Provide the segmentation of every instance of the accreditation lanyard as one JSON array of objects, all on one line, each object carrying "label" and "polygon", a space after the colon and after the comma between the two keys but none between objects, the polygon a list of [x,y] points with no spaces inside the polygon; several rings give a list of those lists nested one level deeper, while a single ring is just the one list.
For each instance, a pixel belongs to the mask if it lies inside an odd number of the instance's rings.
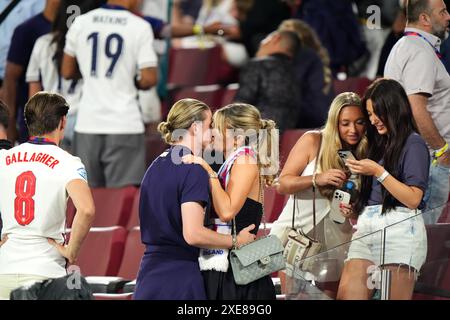
[{"label": "accreditation lanyard", "polygon": [[427,38],[420,34],[416,32],[406,31],[408,32],[404,32],[404,35],[407,36],[417,36],[423,39],[432,47],[436,54],[439,59],[442,59],[442,55],[439,51]]}]

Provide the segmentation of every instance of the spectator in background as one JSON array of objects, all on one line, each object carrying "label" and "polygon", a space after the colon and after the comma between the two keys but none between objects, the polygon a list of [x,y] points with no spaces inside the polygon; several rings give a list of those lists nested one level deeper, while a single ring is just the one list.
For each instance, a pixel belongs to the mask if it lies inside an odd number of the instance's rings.
[{"label": "spectator in background", "polygon": [[153,42],[153,31],[147,22],[129,11],[138,11],[140,0],[110,0],[106,5],[82,15],[75,19],[67,34],[62,67],[62,76],[67,79],[76,78],[79,70],[83,78],[82,96],[79,107],[74,139],[74,153],[83,160],[90,178],[89,182],[91,187],[122,187],[128,185],[139,185],[145,172],[144,124],[138,102],[136,98],[138,89],[148,90],[157,83],[157,58],[152,46]]},{"label": "spectator in background", "polygon": [[450,16],[443,0],[409,0],[407,7],[407,25],[405,29],[405,36],[396,43],[389,56],[385,67],[384,76],[399,81],[405,89],[412,108],[412,112],[420,133],[427,143],[434,158],[430,166],[429,186],[425,195],[425,201],[427,205],[427,210],[424,214],[425,223],[430,224],[436,223],[448,198],[449,191],[450,161],[450,150],[447,146],[450,142],[450,76],[440,60],[440,46],[448,31]]},{"label": "spectator in background", "polygon": [[73,5],[77,5],[80,9],[81,14],[96,8],[99,4],[91,0],[78,1],[80,0],[62,0],[61,4],[52,27],[52,32],[38,38],[34,46],[26,74],[26,80],[29,85],[29,95],[30,97],[39,91],[45,91],[59,93],[67,100],[71,107],[67,117],[68,122],[66,127],[65,134],[62,144],[63,149],[70,151],[71,149],[78,106],[81,96],[81,90],[82,82],[81,75],[75,79],[71,80],[67,80],[63,79],[60,73],[65,42],[65,36],[68,30],[68,21],[72,14],[68,8]]},{"label": "spectator in background", "polygon": [[301,45],[300,40],[294,32],[286,31],[275,31],[262,41],[256,58],[252,59],[243,69],[240,74],[239,89],[234,100],[238,102],[244,102],[256,106],[260,111],[263,118],[273,119],[277,124],[281,132],[287,129],[296,128],[297,123],[300,113],[300,100],[299,91],[296,84],[293,65],[293,59]]},{"label": "spectator in background", "polygon": [[351,1],[357,5],[357,8],[359,23],[362,29],[367,49],[369,54],[364,55],[361,59],[357,60],[350,68],[350,75],[353,77],[365,77],[372,80],[376,77],[380,55],[385,41],[396,18],[398,13],[401,0],[353,0]]},{"label": "spectator in background", "polygon": [[[245,47],[241,44],[230,41],[222,37],[224,34],[223,27],[237,27],[238,21],[232,14],[232,10],[233,0],[203,0],[199,14],[194,24],[191,25],[191,29],[195,36],[185,37],[179,40],[175,39],[172,43],[174,47],[197,48],[211,47],[217,44],[222,45],[225,60],[231,65],[237,67],[243,66],[248,60],[248,58]],[[172,24],[172,35],[176,36],[183,25],[178,25]]]},{"label": "spectator in background", "polygon": [[278,30],[294,31],[301,40],[302,46],[296,55],[294,61],[295,75],[300,92],[301,98],[300,105],[301,113],[297,123],[297,128],[317,128],[323,126],[325,123],[329,107],[334,96],[333,81],[331,70],[329,66],[330,60],[327,50],[322,45],[315,31],[306,23],[297,19],[284,20]]},{"label": "spectator in background", "polygon": [[[447,36],[445,40],[444,39],[441,45],[442,61],[448,72],[450,72],[450,37]],[[450,6],[450,0],[444,0],[445,3],[448,9]]]},{"label": "spectator in background", "polygon": [[383,76],[386,63],[388,57],[392,49],[399,39],[400,40],[403,36],[404,31],[406,24],[406,10],[405,6],[402,6],[398,13],[396,18],[392,26],[392,30],[388,35],[382,48],[379,59],[377,73],[378,78]]},{"label": "spectator in background", "polygon": [[[180,13],[181,13],[183,21],[187,23],[190,22],[191,24],[194,23],[197,19],[199,15],[202,5],[203,1],[201,0],[179,0],[174,2],[179,2]],[[176,7],[174,4],[174,8]]]},{"label": "spectator in background", "polygon": [[351,1],[310,0],[303,0],[300,8],[295,17],[299,18],[309,24],[317,33],[323,45],[327,49],[331,59],[330,66],[334,75],[340,72],[348,72],[350,66],[364,55],[368,53],[367,51],[362,29],[353,11]]},{"label": "spectator in background", "polygon": [[277,29],[277,28],[282,21],[291,17],[289,6],[281,0],[234,0],[232,11],[233,16],[240,22],[235,26],[220,25],[219,29],[225,36],[229,40],[242,42],[245,46],[249,57],[253,57],[258,50],[260,42],[269,34]]},{"label": "spectator in background", "polygon": [[8,54],[4,82],[4,100],[10,109],[10,124],[8,128],[8,137],[13,142],[17,141],[23,142],[28,139],[28,134],[23,115],[23,108],[28,99],[28,87],[25,81],[25,75],[33,48],[36,40],[41,36],[51,31],[51,25],[54,20],[60,4],[60,0],[47,0],[44,11],[23,23],[16,28],[14,32]]},{"label": "spectator in background", "polygon": [[[3,99],[3,87],[2,85],[5,74],[6,61],[8,52],[13,34],[16,27],[26,20],[44,10],[45,1],[39,0],[29,0],[27,1],[18,1],[9,13],[3,17],[3,21],[0,22],[1,27],[0,30],[0,99]],[[13,5],[13,0],[0,0],[0,14],[4,14],[5,10],[11,5]]]}]

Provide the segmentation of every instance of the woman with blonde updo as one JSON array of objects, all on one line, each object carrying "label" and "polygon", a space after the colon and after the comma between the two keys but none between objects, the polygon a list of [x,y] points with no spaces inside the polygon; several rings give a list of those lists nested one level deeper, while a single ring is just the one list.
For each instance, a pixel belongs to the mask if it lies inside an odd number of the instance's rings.
[{"label": "woman with blonde updo", "polygon": [[234,240],[231,235],[219,234],[203,226],[205,210],[209,203],[209,176],[199,165],[182,163],[181,159],[183,155],[191,154],[200,155],[204,147],[210,143],[211,112],[208,106],[202,102],[192,99],[184,99],[175,103],[169,112],[167,121],[159,124],[158,129],[164,140],[172,146],[160,155],[149,167],[142,181],[139,210],[141,234],[142,241],[146,246],[138,274],[134,299],[179,300],[191,300],[206,299],[205,290],[198,263],[199,247],[207,248],[212,247],[222,249],[231,248],[235,243],[242,245],[254,240],[255,236],[250,232],[254,225],[244,228]]},{"label": "woman with blonde updo", "polygon": [[[205,160],[200,157],[190,155],[183,158],[186,163],[199,163],[210,177],[214,213],[211,214],[210,224],[219,232],[225,234],[232,234],[233,218],[238,232],[249,224],[253,224],[257,227],[251,231],[256,235],[263,215],[262,195],[264,185],[271,185],[278,171],[276,159],[278,145],[277,132],[274,121],[262,119],[259,110],[251,105],[240,103],[235,103],[219,109],[214,115],[214,149],[224,152],[225,160],[217,175]],[[200,253],[199,262],[203,275],[208,299],[217,300],[242,300],[275,299],[275,288],[269,275],[246,285],[237,285],[234,280],[229,260],[228,250],[219,250],[203,249]]]}]

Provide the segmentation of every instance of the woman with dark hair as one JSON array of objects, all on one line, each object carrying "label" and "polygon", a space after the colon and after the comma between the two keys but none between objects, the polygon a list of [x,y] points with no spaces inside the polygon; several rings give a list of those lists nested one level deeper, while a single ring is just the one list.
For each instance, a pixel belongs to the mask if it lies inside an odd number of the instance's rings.
[{"label": "woman with dark hair", "polygon": [[106,1],[100,0],[85,0],[81,1],[77,0],[62,0],[52,27],[52,32],[38,38],[34,46],[26,74],[26,80],[29,85],[29,97],[40,91],[46,91],[58,93],[65,97],[71,107],[67,118],[68,124],[67,124],[65,137],[62,143],[62,148],[70,150],[73,135],[77,112],[79,99],[81,98],[81,88],[82,82],[80,73],[78,79],[72,80],[67,80],[63,79],[60,73],[65,42],[65,36],[71,23],[78,15],[83,14],[102,5]]},{"label": "woman with dark hair", "polygon": [[[427,250],[427,241],[425,227],[420,211],[424,206],[423,197],[428,184],[429,153],[425,142],[417,133],[410,105],[405,90],[397,81],[388,79],[378,79],[367,89],[363,102],[365,115],[372,125],[367,132],[369,147],[368,159],[357,160],[347,160],[346,164],[352,172],[362,175],[360,198],[351,206],[341,205],[341,211],[344,216],[358,215],[358,221],[339,286],[338,299],[370,299],[373,290],[367,285],[370,270],[375,266],[384,268],[392,271],[391,299],[411,299],[417,274],[425,261]],[[382,246],[381,232],[373,233],[385,229],[386,232]]]}]

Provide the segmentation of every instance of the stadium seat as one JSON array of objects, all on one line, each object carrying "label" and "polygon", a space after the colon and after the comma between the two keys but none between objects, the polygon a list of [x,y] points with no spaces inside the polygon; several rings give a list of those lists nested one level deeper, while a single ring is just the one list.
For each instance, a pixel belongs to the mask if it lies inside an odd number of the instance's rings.
[{"label": "stadium seat", "polygon": [[448,199],[448,200],[441,214],[441,215],[438,220],[439,223],[450,223],[450,193]]},{"label": "stadium seat", "polygon": [[421,269],[420,275],[415,287],[413,299],[417,300],[421,299],[428,300],[450,300],[450,224],[447,223],[443,224],[426,225],[428,244],[427,258]]},{"label": "stadium seat", "polygon": [[76,264],[80,267],[81,273],[85,276],[113,276],[117,275],[122,259],[127,233],[124,227],[118,226],[102,228],[92,228],[84,241]]},{"label": "stadium seat", "polygon": [[100,277],[96,276],[92,277],[86,277],[86,279],[95,293],[116,293],[121,292],[125,284],[126,284],[132,280],[137,278],[137,274],[139,270],[141,260],[145,250],[145,246],[141,243],[140,228],[136,227],[129,231],[125,244],[125,247],[119,268],[116,276],[112,276]]},{"label": "stadium seat", "polygon": [[131,209],[130,217],[127,226],[127,230],[130,230],[134,228],[135,227],[140,225],[139,216],[139,210],[140,192],[140,188],[135,194],[133,201],[133,203]]},{"label": "stadium seat", "polygon": [[153,134],[148,134],[145,139],[146,155],[146,163],[147,167],[165,150],[169,147],[162,139],[161,135],[159,133],[155,133]]},{"label": "stadium seat", "polygon": [[444,208],[441,214],[441,215],[438,220],[438,223],[450,223],[450,203],[447,203]]},{"label": "stadium seat", "polygon": [[300,137],[306,132],[313,129],[290,129],[292,130],[287,130],[282,134],[280,144],[280,163],[281,169],[282,169],[286,161],[291,150],[294,146]]},{"label": "stadium seat", "polygon": [[264,196],[264,202],[265,206],[264,207],[265,211],[266,221],[271,223],[277,220],[283,209],[285,204],[290,196],[279,194],[274,187],[269,187],[265,189]]},{"label": "stadium seat", "polygon": [[220,85],[214,84],[216,85],[205,85],[192,87],[188,87],[177,89],[172,90],[171,94],[172,104],[181,99],[187,98],[191,98],[199,100],[207,104],[211,109],[213,111],[221,107],[224,90]]},{"label": "stadium seat", "polygon": [[239,84],[237,83],[232,83],[234,84],[229,84],[224,90],[221,103],[221,106],[225,106],[232,103],[233,102],[239,88]]},{"label": "stadium seat", "polygon": [[131,281],[125,284],[122,291],[125,293],[134,292],[135,290],[136,284],[136,280],[132,280],[134,281]]},{"label": "stadium seat", "polygon": [[139,269],[141,260],[144,254],[145,249],[145,245],[142,243],[141,238],[140,227],[135,227],[129,231],[125,245],[124,253],[120,267],[117,276],[123,278],[131,280],[136,279]]},{"label": "stadium seat", "polygon": [[336,95],[337,95],[343,92],[354,92],[358,94],[361,98],[364,94],[367,87],[373,82],[369,79],[364,77],[359,78],[357,77],[350,77],[345,80],[340,80],[334,79],[333,84],[334,90]]},{"label": "stadium seat", "polygon": [[127,226],[131,211],[134,196],[138,188],[131,186],[127,187],[119,188],[93,188],[92,192],[96,209],[96,216],[93,225],[94,227],[123,226]]},{"label": "stadium seat", "polygon": [[95,300],[132,300],[133,294],[134,293],[127,293],[115,294],[97,293],[92,294],[94,295]]},{"label": "stadium seat", "polygon": [[215,47],[201,49],[195,48],[170,48],[169,68],[168,81],[169,87],[189,86],[215,84],[220,82],[220,65],[224,63],[222,60],[222,50],[220,46],[213,46]]}]

